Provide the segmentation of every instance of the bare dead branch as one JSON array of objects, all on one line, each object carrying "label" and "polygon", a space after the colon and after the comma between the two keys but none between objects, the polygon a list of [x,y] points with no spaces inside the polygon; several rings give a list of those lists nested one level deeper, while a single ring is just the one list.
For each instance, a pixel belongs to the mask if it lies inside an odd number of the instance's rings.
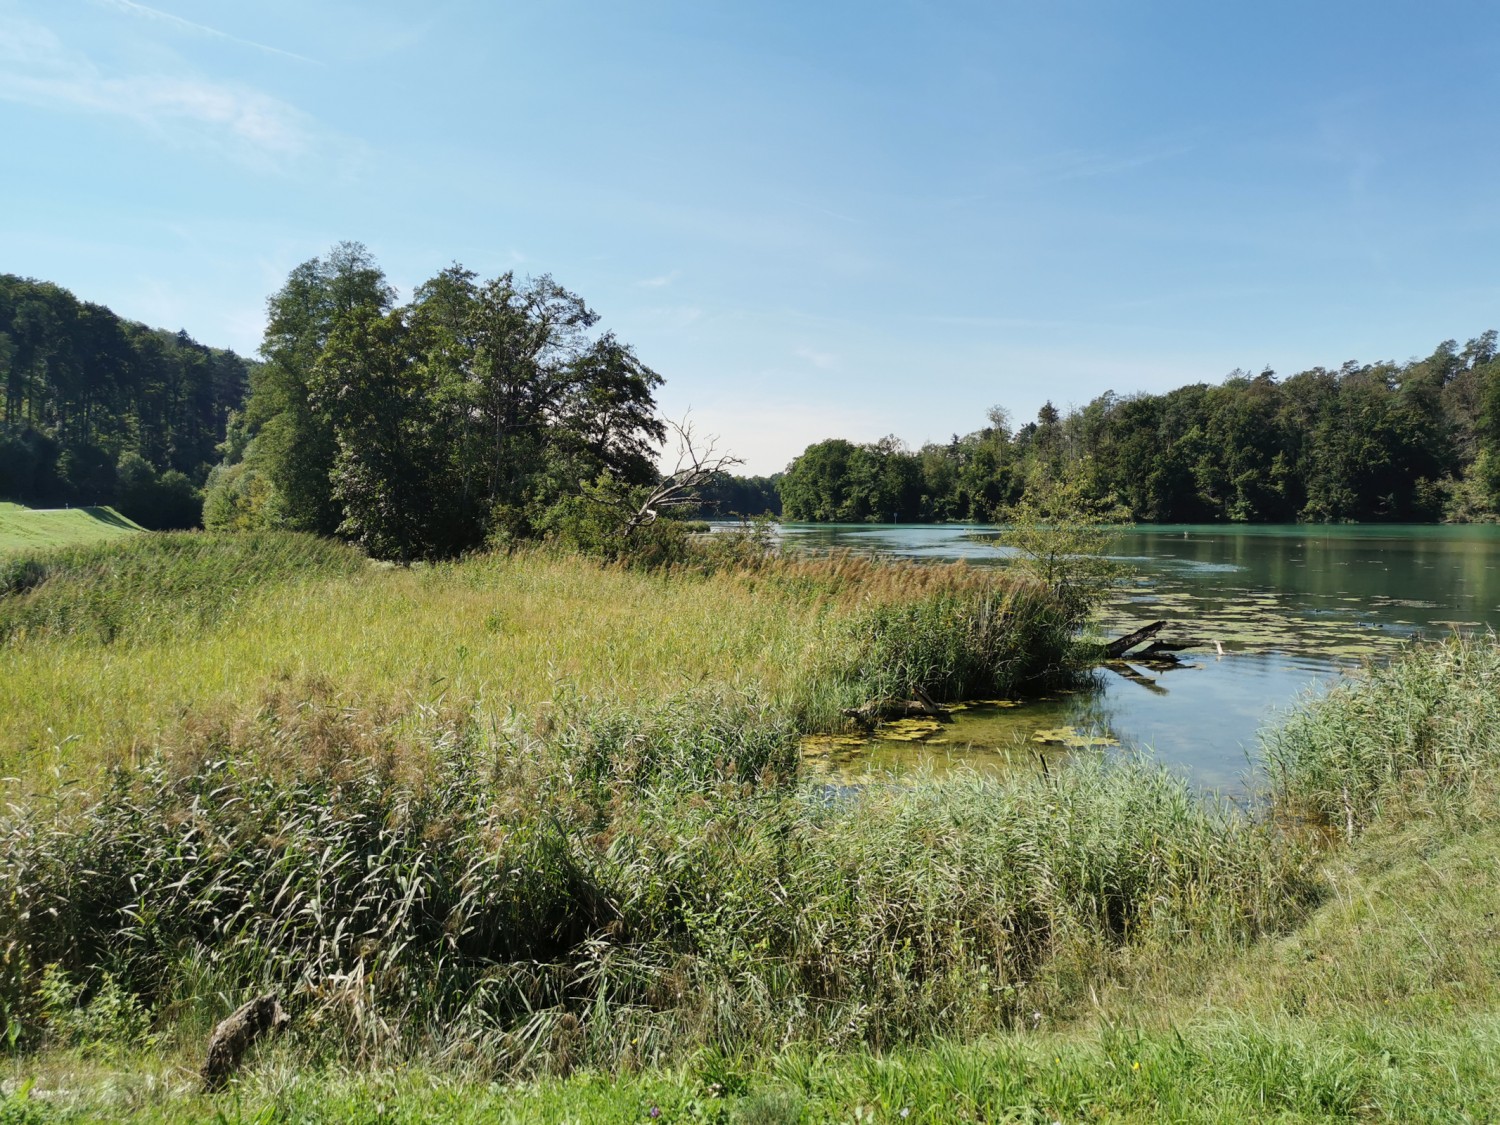
[{"label": "bare dead branch", "polygon": [[623,533],[627,538],[639,529],[656,521],[662,512],[671,508],[699,504],[702,491],[715,477],[733,467],[743,464],[743,459],[720,451],[717,437],[700,438],[696,435],[690,421],[685,418],[682,422],[666,421],[666,427],[677,437],[677,456],[674,468],[648,495],[626,522]]}]

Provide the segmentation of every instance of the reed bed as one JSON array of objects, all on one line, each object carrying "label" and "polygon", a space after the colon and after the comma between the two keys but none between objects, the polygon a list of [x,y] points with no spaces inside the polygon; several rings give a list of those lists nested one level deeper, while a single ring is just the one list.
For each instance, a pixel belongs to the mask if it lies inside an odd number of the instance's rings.
[{"label": "reed bed", "polygon": [[[248,706],[221,703],[181,714],[138,764],[13,805],[0,821],[0,1007],[13,1048],[50,1087],[0,1100],[7,1120],[64,1121],[72,1111],[163,1121],[222,1111],[262,1119],[641,1120],[760,1121],[1082,1119],[1490,1119],[1497,1112],[1494,925],[1500,836],[1494,802],[1500,649],[1493,638],[1452,638],[1304,703],[1266,738],[1272,803],[1259,817],[1207,802],[1173,777],[1127,754],[999,781],[964,776],[838,790],[799,777],[794,746],[806,698],[715,678],[627,700],[566,685],[535,709],[452,695],[374,704],[334,676],[271,680]],[[169,1068],[140,1081],[123,1075],[149,1057],[191,1058],[211,1024],[241,998],[273,986],[294,1012],[294,1032],[267,1050],[233,1102],[198,1099]],[[818,607],[798,637],[802,673],[828,667],[828,640],[906,604],[862,590],[856,565],[823,560],[803,571],[737,571],[730,586],[774,605],[777,583]],[[572,562],[493,560],[395,576],[411,600],[560,580]],[[668,588],[718,600],[725,574],[672,575]],[[593,570],[591,585],[644,590],[642,575]],[[964,598],[962,574],[930,596]]]},{"label": "reed bed", "polygon": [[1454,635],[1444,642],[1415,649],[1386,666],[1368,668],[1361,678],[1337,684],[1320,697],[1310,698],[1264,735],[1263,746],[1274,799],[1288,814],[1311,817],[1352,839],[1379,818],[1398,819],[1433,811],[1460,812],[1493,799],[1500,776],[1500,645],[1494,636]]},{"label": "reed bed", "polygon": [[143,536],[109,548],[41,556],[13,563],[12,593],[0,597],[0,771],[29,780],[78,775],[145,757],[187,715],[223,707],[244,710],[275,684],[321,676],[362,707],[415,709],[454,700],[539,714],[569,692],[626,703],[663,699],[692,684],[712,683],[777,700],[807,729],[837,729],[842,710],[919,683],[940,697],[1007,692],[1067,665],[1070,641],[1045,593],[1021,580],[963,567],[886,566],[869,560],[759,561],[651,574],[549,551],[484,556],[426,568],[376,568],[346,549],[301,535],[182,535]]},{"label": "reed bed", "polygon": [[0,898],[5,904],[4,1012],[18,1039],[45,1042],[57,1015],[38,999],[43,978],[74,982],[79,1005],[106,985],[137,999],[142,1009],[199,1034],[241,996],[272,986],[292,1005],[307,1056],[361,1065],[416,1056],[486,1067],[495,1075],[663,1064],[700,1049],[774,1051],[793,1043],[882,1047],[1007,1025],[1066,1009],[1126,951],[1171,944],[1187,934],[1235,945],[1284,920],[1300,863],[1259,825],[1199,801],[1180,781],[1133,759],[1000,783],[973,778],[837,793],[797,782],[794,723],[754,695],[698,694],[621,712],[575,698],[538,731],[511,717],[429,714],[426,726],[366,714],[305,685],[237,719],[203,724],[147,764],[117,772],[102,791],[18,807],[0,825]]}]

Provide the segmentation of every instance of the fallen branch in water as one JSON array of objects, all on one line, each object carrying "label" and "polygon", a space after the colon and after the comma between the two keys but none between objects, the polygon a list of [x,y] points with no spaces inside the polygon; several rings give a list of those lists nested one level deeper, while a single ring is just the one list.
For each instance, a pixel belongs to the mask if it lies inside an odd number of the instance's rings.
[{"label": "fallen branch in water", "polygon": [[880,723],[905,718],[923,717],[936,719],[940,722],[952,722],[952,714],[935,701],[928,692],[919,687],[913,687],[912,694],[915,698],[905,699],[887,697],[871,700],[858,708],[845,709],[842,713],[866,730],[871,730]]},{"label": "fallen branch in water", "polygon": [[1167,621],[1159,620],[1105,645],[1103,653],[1105,659],[1118,659],[1131,649],[1151,638],[1167,625]]}]

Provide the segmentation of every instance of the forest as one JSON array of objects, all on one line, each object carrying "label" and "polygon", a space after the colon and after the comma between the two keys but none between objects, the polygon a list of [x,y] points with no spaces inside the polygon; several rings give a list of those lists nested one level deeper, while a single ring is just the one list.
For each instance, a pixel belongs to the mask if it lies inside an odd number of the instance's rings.
[{"label": "forest", "polygon": [[129,517],[151,528],[193,527],[200,522],[203,485],[220,452],[230,414],[242,406],[253,364],[229,351],[202,346],[185,332],[171,332],[124,320],[103,306],[79,300],[58,285],[4,274],[0,280],[0,498],[35,506],[113,505]]},{"label": "forest", "polygon": [[[269,304],[259,362],[126,320],[51,283],[0,275],[0,498],[36,506],[110,504],[147,527],[284,528],[341,537],[382,558],[450,557],[481,546],[552,536],[598,551],[662,477],[656,453],[669,434],[653,398],[663,379],[610,332],[595,332],[599,314],[550,277],[484,279],[456,264],[420,285],[403,305],[366,248],[347,242],[295,268]],[[1269,369],[1155,394],[1107,393],[1063,413],[1049,402],[1023,426],[997,405],[979,429],[913,450],[894,436],[863,444],[835,438],[812,444],[782,473],[751,478],[717,471],[700,480],[702,505],[673,513],[713,517],[772,515],[810,522],[989,521],[1012,508],[1035,480],[1069,480],[1081,494],[1136,522],[1490,521],[1500,512],[1500,363],[1494,330],[1462,345],[1446,340],[1424,359],[1313,369],[1282,379]]]},{"label": "forest", "polygon": [[1279,380],[1273,371],[1234,372],[1220,384],[1197,383],[1162,394],[1104,395],[1064,414],[1048,402],[1033,421],[1015,428],[1003,407],[992,408],[982,429],[913,451],[893,436],[865,445],[834,438],[810,445],[777,482],[788,519],[821,522],[911,522],[989,520],[1019,500],[1031,479],[1075,480],[1092,499],[1119,506],[1131,521],[1170,523],[1492,520],[1500,506],[1500,369],[1493,330],[1462,346],[1446,340],[1428,357],[1406,363],[1345,364],[1336,370],[1316,368]]}]

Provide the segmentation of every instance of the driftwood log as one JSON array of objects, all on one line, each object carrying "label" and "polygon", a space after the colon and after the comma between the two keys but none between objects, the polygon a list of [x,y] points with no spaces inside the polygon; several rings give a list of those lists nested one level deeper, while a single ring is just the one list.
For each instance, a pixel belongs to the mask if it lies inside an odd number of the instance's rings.
[{"label": "driftwood log", "polygon": [[936,719],[941,722],[952,722],[952,714],[935,701],[925,689],[913,687],[911,693],[914,698],[904,699],[887,697],[870,700],[859,708],[844,709],[843,714],[865,729],[872,729],[880,723],[905,718],[923,717]]},{"label": "driftwood log", "polygon": [[[1177,664],[1179,660],[1175,653],[1200,646],[1205,642],[1196,638],[1176,638],[1152,640],[1165,625],[1166,621],[1156,621],[1105,645],[1102,653],[1106,661],[1116,661],[1127,657],[1131,660],[1157,664]],[[1129,651],[1149,640],[1153,641],[1146,647],[1134,652]]]},{"label": "driftwood log", "polygon": [[1152,623],[1105,645],[1104,652],[1105,659],[1111,660],[1120,658],[1131,649],[1153,637],[1168,624],[1164,619]]},{"label": "driftwood log", "polygon": [[275,995],[269,993],[250,1000],[218,1024],[210,1038],[206,1060],[201,1071],[205,1089],[210,1092],[219,1090],[238,1069],[247,1051],[263,1035],[281,1031],[291,1021]]}]

